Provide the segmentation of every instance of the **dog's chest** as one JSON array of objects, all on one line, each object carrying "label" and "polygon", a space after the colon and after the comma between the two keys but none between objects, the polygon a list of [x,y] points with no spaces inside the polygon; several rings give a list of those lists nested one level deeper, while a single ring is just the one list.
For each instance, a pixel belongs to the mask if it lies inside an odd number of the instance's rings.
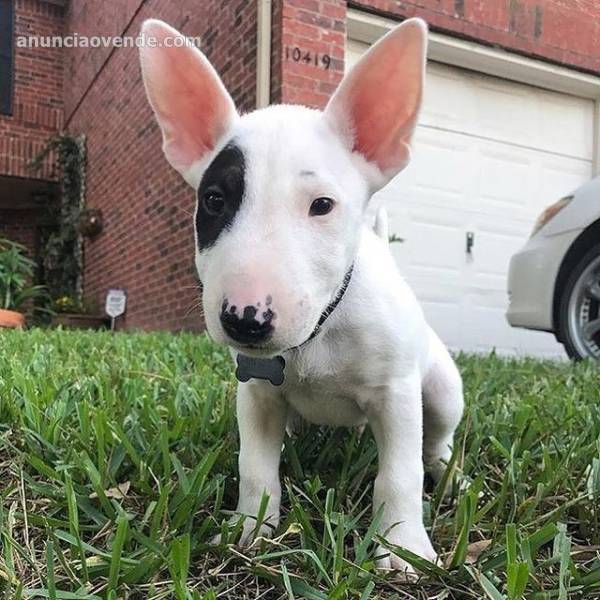
[{"label": "dog's chest", "polygon": [[302,359],[289,360],[286,369],[286,382],[283,390],[286,400],[303,418],[312,423],[339,426],[355,426],[366,422],[366,417],[360,406],[360,400],[364,395],[365,378],[356,367],[352,352],[334,352],[330,346],[320,344],[315,346],[314,351],[303,353]]},{"label": "dog's chest", "polygon": [[303,418],[312,423],[337,426],[356,426],[366,422],[366,417],[359,405],[358,396],[333,385],[329,385],[320,382],[313,384],[305,384],[289,386],[285,393],[285,398],[289,403]]}]

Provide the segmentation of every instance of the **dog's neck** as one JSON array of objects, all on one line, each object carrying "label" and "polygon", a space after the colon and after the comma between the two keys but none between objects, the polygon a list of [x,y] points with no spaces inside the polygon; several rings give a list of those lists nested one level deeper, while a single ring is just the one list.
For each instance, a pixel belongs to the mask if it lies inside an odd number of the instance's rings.
[{"label": "dog's neck", "polygon": [[[236,377],[241,382],[246,382],[252,379],[261,379],[269,381],[273,386],[279,386],[283,384],[285,380],[285,359],[282,355],[278,355],[272,358],[259,358],[238,354],[237,361]],[[354,264],[352,264],[346,273],[333,299],[326,308],[322,312],[318,322],[311,334],[305,341],[298,345],[285,350],[282,354],[302,348],[309,343],[318,335],[321,330],[323,325],[339,304],[346,292],[353,274]]]},{"label": "dog's neck", "polygon": [[340,286],[339,286],[334,298],[322,313],[320,318],[312,333],[305,341],[298,345],[287,350],[286,351],[294,350],[299,348],[310,342],[314,337],[318,335],[323,325],[338,305],[344,296],[346,292],[352,276],[354,268],[354,264],[352,264],[346,273]]}]

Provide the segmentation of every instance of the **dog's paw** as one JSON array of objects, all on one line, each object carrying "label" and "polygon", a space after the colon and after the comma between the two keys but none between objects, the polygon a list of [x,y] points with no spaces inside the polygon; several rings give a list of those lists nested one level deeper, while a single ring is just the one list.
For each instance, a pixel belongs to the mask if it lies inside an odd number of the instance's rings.
[{"label": "dog's paw", "polygon": [[[414,567],[401,557],[394,553],[393,549],[380,545],[377,550],[377,568],[381,570],[391,570],[398,571],[399,576],[406,579],[416,579],[418,575]],[[438,557],[427,536],[424,533],[424,539],[417,541],[404,541],[394,536],[388,536],[388,541],[394,546],[402,547],[434,564],[438,562]]]},{"label": "dog's paw", "polygon": [[[452,462],[452,451],[450,445],[442,444],[437,444],[434,446],[425,446],[423,454],[423,459],[425,471],[433,480],[435,484],[439,483],[445,475],[448,468],[454,469],[454,465],[449,467]],[[450,476],[449,481],[452,480]]]},{"label": "dog's paw", "polygon": [[[240,536],[235,545],[241,549],[249,547],[258,537],[268,538],[272,537],[276,528],[276,524],[271,521],[263,523],[257,528],[255,519],[249,517],[239,516],[235,516],[230,520],[229,525],[230,531],[234,530],[239,523],[240,519],[244,519]],[[224,543],[222,534],[217,534],[211,541],[211,545],[220,545]],[[231,543],[232,539],[227,542]]]},{"label": "dog's paw", "polygon": [[407,580],[413,580],[418,578],[417,572],[415,570],[410,564],[401,558],[393,554],[390,550],[383,546],[379,546],[376,553],[377,557],[376,566],[379,571],[397,571],[400,577]]},{"label": "dog's paw", "polygon": [[300,414],[292,409],[290,409],[288,413],[287,421],[286,426],[286,432],[289,437],[293,438],[298,436],[302,432],[303,426],[303,420]]},{"label": "dog's paw", "polygon": [[257,529],[255,520],[247,520],[244,524],[243,530],[237,545],[242,548],[248,548],[256,539],[261,537],[266,538],[272,538],[275,531],[276,526],[268,522],[262,523]]},{"label": "dog's paw", "polygon": [[434,460],[424,463],[425,473],[430,476],[434,485],[440,482],[444,475],[447,467],[447,463],[440,459],[438,460]]},{"label": "dog's paw", "polygon": [[[429,494],[433,494],[435,492],[445,499],[449,499],[452,493],[453,488],[453,484],[457,476],[457,471],[455,465],[449,467],[445,461],[439,461],[435,463],[425,464],[424,491]],[[443,481],[443,490],[441,487]],[[448,469],[452,470],[448,473]]]}]

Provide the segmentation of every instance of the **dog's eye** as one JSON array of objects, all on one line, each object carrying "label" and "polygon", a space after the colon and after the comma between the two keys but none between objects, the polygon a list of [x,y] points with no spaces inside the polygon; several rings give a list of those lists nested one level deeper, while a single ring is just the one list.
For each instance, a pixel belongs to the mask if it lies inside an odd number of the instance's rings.
[{"label": "dog's eye", "polygon": [[214,190],[210,190],[204,194],[202,199],[204,208],[207,213],[212,216],[222,216],[225,211],[225,200],[223,195],[221,192]]},{"label": "dog's eye", "polygon": [[334,206],[334,202],[332,199],[325,197],[319,197],[312,202],[309,212],[309,216],[320,216],[324,215],[328,213],[332,210]]}]

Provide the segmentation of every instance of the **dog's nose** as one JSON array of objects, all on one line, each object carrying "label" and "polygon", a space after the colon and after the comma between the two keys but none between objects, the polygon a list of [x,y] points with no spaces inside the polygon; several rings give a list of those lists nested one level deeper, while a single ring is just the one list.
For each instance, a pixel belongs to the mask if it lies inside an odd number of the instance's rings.
[{"label": "dog's nose", "polygon": [[227,300],[223,302],[220,319],[223,328],[226,334],[235,341],[243,344],[254,345],[265,341],[271,336],[273,329],[272,321],[274,317],[273,311],[268,307],[261,313],[259,307],[251,305],[245,306],[240,317],[236,306],[230,306]]}]

